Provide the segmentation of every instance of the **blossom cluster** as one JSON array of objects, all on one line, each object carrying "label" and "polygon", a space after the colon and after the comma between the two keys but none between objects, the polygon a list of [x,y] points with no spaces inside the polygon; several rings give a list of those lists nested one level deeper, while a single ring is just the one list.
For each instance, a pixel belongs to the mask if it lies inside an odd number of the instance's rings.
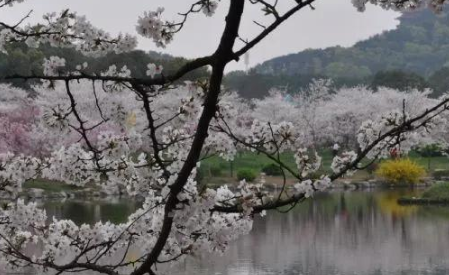
[{"label": "blossom cluster", "polygon": [[304,197],[307,198],[312,197],[314,193],[319,192],[317,191],[322,191],[330,187],[332,182],[330,178],[326,176],[324,176],[321,178],[316,180],[308,179],[302,181],[294,185],[295,190],[300,194],[304,194]]},{"label": "blossom cluster", "polygon": [[11,194],[16,195],[22,190],[22,186],[27,180],[32,179],[39,175],[38,172],[42,165],[40,160],[36,158],[19,155],[18,156],[12,153],[2,153],[0,156],[0,192],[7,192]]},{"label": "blossom cluster", "polygon": [[165,47],[174,40],[174,35],[180,31],[184,24],[187,17],[189,13],[193,12],[201,11],[208,17],[212,16],[215,12],[218,6],[218,2],[213,0],[201,0],[194,4],[193,6],[198,8],[192,8],[189,12],[185,14],[180,14],[186,17],[185,18],[184,21],[178,22],[165,21],[162,19],[162,15],[166,9],[160,7],[155,11],[148,11],[138,18],[136,29],[137,33],[142,36],[147,38],[152,39],[156,46],[161,47]]},{"label": "blossom cluster", "polygon": [[[331,167],[334,173],[339,173],[344,172],[344,170],[354,162],[357,158],[357,154],[352,151],[348,151],[350,152],[344,152],[341,154],[337,156],[335,156],[332,162]],[[347,169],[346,174],[350,175],[354,173],[354,169]]]},{"label": "blossom cluster", "polygon": [[[127,78],[131,77],[131,72],[126,65],[124,66],[120,69],[118,69],[116,65],[111,65],[108,69],[107,71],[101,73],[102,76],[110,77]],[[126,84],[120,81],[106,81],[104,85],[104,86],[107,91],[114,92],[121,91],[126,88]]]},{"label": "blossom cluster", "polygon": [[204,0],[202,4],[202,10],[205,15],[211,17],[209,16],[213,16],[218,6],[218,2],[217,1],[209,0]]},{"label": "blossom cluster", "polygon": [[136,38],[130,35],[123,35],[121,34],[116,37],[112,37],[108,33],[93,26],[84,16],[80,16],[73,12],[66,10],[58,14],[54,13],[44,14],[43,18],[46,23],[34,26],[15,26],[8,28],[3,28],[0,33],[0,50],[5,51],[4,47],[7,43],[15,41],[23,41],[30,47],[38,47],[40,44],[47,43],[53,46],[64,47],[74,47],[81,52],[90,56],[101,56],[109,52],[119,53],[129,51],[135,48],[137,44]]},{"label": "blossom cluster", "polygon": [[[441,135],[445,130],[445,123],[440,122],[447,121],[447,117],[436,114],[428,118],[426,117],[404,126],[402,128],[406,127],[408,131],[398,131],[386,137],[375,144],[373,144],[381,135],[386,135],[403,124],[410,120],[410,116],[406,113],[398,111],[393,111],[381,116],[377,119],[364,121],[359,130],[357,137],[358,142],[362,150],[369,149],[367,157],[372,158],[384,158],[390,156],[390,150],[395,148],[403,153],[406,153],[422,143],[430,143],[435,142],[443,144],[448,144]],[[419,125],[424,127],[414,128]],[[442,126],[437,128],[437,124]]]},{"label": "blossom cluster", "polygon": [[66,65],[66,59],[55,56],[52,56],[48,59],[44,58],[43,69],[43,74],[47,76],[56,76],[60,74],[60,69],[63,69]]},{"label": "blossom cluster", "polygon": [[150,77],[153,78],[157,75],[161,74],[163,70],[163,66],[161,65],[157,65],[152,63],[147,65],[148,70],[146,71],[146,75],[148,76],[152,76]]},{"label": "blossom cluster", "polygon": [[307,148],[299,148],[295,154],[294,156],[295,160],[298,170],[300,173],[301,177],[306,177],[311,173],[313,173],[317,171],[321,166],[321,162],[322,158],[319,156],[317,152],[315,152],[314,157],[315,158],[310,158],[308,152]]},{"label": "blossom cluster", "polygon": [[2,1],[0,1],[0,5],[5,5],[12,6],[17,3],[22,3],[26,0],[4,0],[4,2]]},{"label": "blossom cluster", "polygon": [[137,33],[144,37],[152,39],[155,44],[160,47],[164,47],[168,44],[173,40],[173,33],[175,30],[175,25],[164,22],[161,18],[161,14],[164,12],[164,8],[160,8],[155,11],[146,12],[138,18],[136,29]]},{"label": "blossom cluster", "polygon": [[382,0],[352,0],[353,5],[361,12],[365,11],[366,7],[366,4],[370,3],[371,4],[378,5],[385,9],[391,9],[400,11],[417,9],[421,7],[426,6],[436,11],[441,11],[445,1],[437,0],[409,0],[405,1],[401,0],[386,0],[388,1]]}]

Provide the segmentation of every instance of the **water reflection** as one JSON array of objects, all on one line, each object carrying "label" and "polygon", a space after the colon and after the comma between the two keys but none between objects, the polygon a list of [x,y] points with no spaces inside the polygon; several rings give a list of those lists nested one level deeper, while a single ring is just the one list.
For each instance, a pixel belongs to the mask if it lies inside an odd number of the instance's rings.
[{"label": "water reflection", "polygon": [[421,207],[403,207],[396,204],[396,199],[403,195],[405,191],[377,191],[367,193],[361,192],[324,194],[298,207],[287,215],[272,213],[265,219],[257,219],[252,234],[241,239],[241,242],[234,244],[224,257],[211,257],[207,255],[202,258],[184,262],[176,274],[227,274],[231,275],[264,274],[356,275],[380,275],[449,274],[449,208]]},{"label": "water reflection", "polygon": [[[396,202],[397,198],[406,195],[414,195],[412,191],[402,190],[385,190],[368,192],[334,192],[321,195],[304,203],[287,214],[272,212],[265,218],[257,218],[252,233],[232,245],[225,255],[221,256],[206,254],[201,257],[190,258],[175,267],[167,274],[182,275],[192,274],[207,275],[245,275],[249,274],[264,275],[272,274],[337,275],[434,275],[449,274],[449,207],[399,206]],[[104,221],[121,222],[138,207],[140,203],[129,200],[118,200],[114,202],[91,202],[75,201],[42,203],[49,215],[54,215],[60,218],[71,218],[79,223],[84,222],[93,223],[100,220]]]},{"label": "water reflection", "polygon": [[136,211],[141,204],[141,202],[130,199],[109,198],[109,199],[89,201],[83,200],[66,200],[62,201],[58,200],[40,201],[38,202],[40,206],[46,209],[47,215],[49,217],[55,217],[59,219],[71,218],[76,224],[80,224],[84,223],[93,224],[99,221],[117,223],[126,222],[128,216],[132,213]]}]

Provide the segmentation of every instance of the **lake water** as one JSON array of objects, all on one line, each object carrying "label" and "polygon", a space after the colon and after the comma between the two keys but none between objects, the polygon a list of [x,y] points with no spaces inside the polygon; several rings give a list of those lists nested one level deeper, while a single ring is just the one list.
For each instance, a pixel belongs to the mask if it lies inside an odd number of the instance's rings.
[{"label": "lake water", "polygon": [[[192,274],[205,275],[250,275],[289,274],[320,275],[438,275],[449,274],[449,207],[421,206],[399,206],[396,202],[397,198],[404,195],[411,195],[413,191],[401,190],[378,190],[366,192],[333,192],[320,195],[300,205],[287,214],[271,212],[264,218],[257,218],[252,233],[232,245],[225,255],[221,256],[206,254],[202,257],[189,258],[169,273],[176,275]],[[121,222],[139,206],[137,202],[123,200],[106,202],[84,202],[80,201],[52,202],[43,203],[49,214],[62,218],[71,218],[78,222],[92,223],[99,220]]]}]

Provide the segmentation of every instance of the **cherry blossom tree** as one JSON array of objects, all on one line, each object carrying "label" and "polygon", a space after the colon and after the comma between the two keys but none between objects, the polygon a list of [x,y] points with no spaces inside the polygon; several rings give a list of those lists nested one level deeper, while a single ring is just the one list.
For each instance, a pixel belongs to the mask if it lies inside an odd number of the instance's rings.
[{"label": "cherry blossom tree", "polygon": [[[317,124],[323,135],[322,140],[333,142],[337,142],[347,148],[358,148],[357,135],[361,126],[364,122],[374,118],[378,118],[392,111],[403,112],[413,116],[436,104],[439,101],[429,97],[430,91],[421,92],[417,90],[405,91],[400,91],[390,88],[380,87],[377,92],[365,87],[356,87],[352,88],[343,88],[339,89],[329,96],[328,100],[320,101],[317,111],[320,115]],[[436,135],[431,136],[436,138]]]},{"label": "cherry blossom tree", "polygon": [[[427,90],[423,92],[417,90],[401,91],[391,88],[381,87],[376,91],[364,86],[352,87],[353,88],[343,87],[338,89],[332,88],[332,82],[328,80],[314,80],[309,87],[300,91],[292,96],[282,91],[275,90],[271,91],[269,96],[262,99],[253,100],[253,110],[250,115],[252,119],[256,119],[265,122],[279,123],[283,121],[290,121],[296,128],[301,129],[301,141],[307,147],[321,148],[332,145],[336,142],[348,149],[358,149],[357,135],[361,126],[365,121],[375,118],[379,118],[391,112],[404,112],[411,115],[416,115],[440,101],[429,97],[431,91]],[[444,128],[442,124],[438,133],[434,132],[421,138],[423,142],[430,143],[430,142],[447,143],[444,139],[448,134],[442,134]]]},{"label": "cherry blossom tree", "polygon": [[[14,197],[27,179],[42,177],[80,186],[95,183],[112,192],[122,187],[132,196],[145,196],[145,203],[122,224],[100,223],[93,225],[77,225],[71,220],[49,220],[45,212],[34,203],[27,203],[19,199],[13,200],[0,210],[0,261],[8,268],[16,270],[33,266],[38,274],[91,271],[104,274],[156,274],[159,267],[205,251],[223,252],[231,241],[250,231],[254,216],[279,207],[292,207],[317,192],[325,189],[336,179],[359,168],[361,159],[382,157],[392,147],[415,143],[415,137],[432,131],[445,120],[441,114],[448,109],[448,97],[416,114],[409,113],[404,109],[388,113],[363,123],[357,134],[360,152],[343,152],[333,159],[332,173],[313,180],[309,175],[320,167],[320,155],[304,145],[302,131],[291,121],[273,122],[249,119],[242,105],[233,104],[236,98],[223,92],[222,81],[226,65],[242,56],[267,37],[279,26],[301,10],[310,7],[316,0],[291,0],[289,9],[279,10],[277,0],[232,0],[228,1],[198,0],[176,21],[163,20],[164,8],[146,12],[137,20],[137,34],[154,41],[156,46],[163,47],[172,41],[194,15],[212,16],[218,5],[228,5],[224,30],[215,52],[188,62],[173,74],[165,75],[162,67],[149,63],[146,73],[151,78],[143,79],[135,78],[129,68],[112,66],[105,72],[87,73],[88,64],[77,64],[73,71],[67,69],[65,60],[55,56],[43,61],[43,75],[9,75],[6,79],[43,80],[39,96],[55,99],[42,101],[41,124],[51,136],[76,137],[73,141],[62,143],[46,158],[7,153],[0,156],[0,188]],[[123,52],[133,49],[138,42],[132,35],[119,35],[115,37],[95,27],[84,17],[70,11],[46,14],[42,24],[32,26],[19,22],[0,22],[0,51],[9,43],[22,42],[33,48],[44,42],[56,47],[72,47],[89,56],[101,56],[109,52]],[[242,148],[256,151],[270,158],[285,172],[297,179],[297,184],[291,189],[284,184],[278,194],[266,193],[262,183],[248,184],[243,180],[234,192],[226,186],[215,189],[197,185],[196,172],[203,159],[215,154],[229,160]],[[251,38],[244,39],[240,37],[240,24],[248,5],[257,5],[272,21]],[[436,8],[444,1],[396,0],[369,0],[385,8],[406,9],[426,4]],[[211,72],[208,81],[189,83],[177,88],[174,82],[189,72],[209,65]],[[289,167],[281,161],[280,154],[285,151],[293,151],[297,167]],[[0,0],[0,8],[12,8],[25,0]],[[352,1],[362,11],[367,0]],[[165,94],[173,99],[168,103],[160,104]],[[33,245],[41,248],[39,253],[28,252]],[[129,257],[132,251],[137,252],[138,257]],[[236,44],[240,38],[244,44]]]},{"label": "cherry blossom tree", "polygon": [[0,100],[1,104],[0,109],[0,152],[3,153],[11,152],[15,154],[22,154],[36,156],[42,156],[50,152],[49,141],[48,137],[41,134],[36,117],[38,117],[40,108],[35,105],[30,95],[26,91],[6,85],[0,85]]}]

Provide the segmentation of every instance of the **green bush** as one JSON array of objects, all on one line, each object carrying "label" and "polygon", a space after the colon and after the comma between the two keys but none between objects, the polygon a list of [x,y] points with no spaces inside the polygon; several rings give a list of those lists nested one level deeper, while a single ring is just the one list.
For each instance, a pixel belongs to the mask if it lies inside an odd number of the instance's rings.
[{"label": "green bush", "polygon": [[446,182],[442,183],[438,183],[430,187],[422,194],[422,198],[433,199],[449,199],[449,182]]},{"label": "green bush", "polygon": [[438,157],[443,155],[443,150],[440,145],[436,144],[430,144],[425,146],[424,146],[417,149],[416,151],[420,156],[425,157]]},{"label": "green bush", "polygon": [[222,174],[222,168],[219,166],[214,165],[210,167],[210,170],[211,176],[215,177],[223,175]]},{"label": "green bush", "polygon": [[282,175],[282,169],[279,167],[280,166],[273,163],[271,164],[266,165],[262,168],[262,172],[269,176],[278,176]]},{"label": "green bush", "polygon": [[237,178],[238,180],[242,180],[244,179],[249,182],[253,182],[256,177],[256,172],[250,169],[239,169],[237,172]]}]

